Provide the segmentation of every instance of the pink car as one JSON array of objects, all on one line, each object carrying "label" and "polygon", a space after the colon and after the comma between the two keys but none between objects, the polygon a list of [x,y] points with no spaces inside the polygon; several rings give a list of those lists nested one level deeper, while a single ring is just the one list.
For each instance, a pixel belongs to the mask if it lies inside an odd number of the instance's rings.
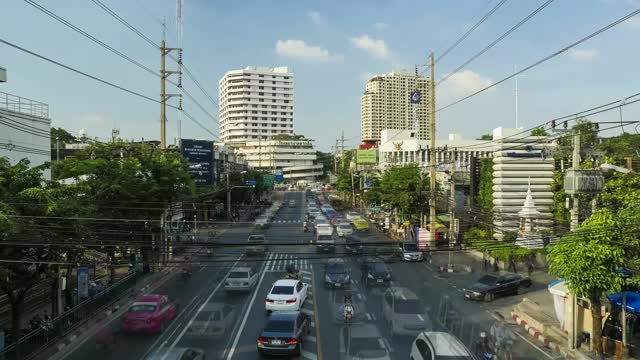
[{"label": "pink car", "polygon": [[129,308],[122,321],[122,330],[127,333],[140,332],[148,333],[163,332],[171,320],[175,318],[177,313],[177,304],[169,299],[167,295],[146,295],[136,299],[134,303]]}]

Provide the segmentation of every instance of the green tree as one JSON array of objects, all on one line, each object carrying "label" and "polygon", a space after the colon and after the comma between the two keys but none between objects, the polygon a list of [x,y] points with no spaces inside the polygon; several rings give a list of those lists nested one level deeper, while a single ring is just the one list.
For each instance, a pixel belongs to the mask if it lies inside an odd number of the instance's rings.
[{"label": "green tree", "polygon": [[531,132],[531,136],[548,136],[549,134],[545,131],[543,127],[536,127],[538,128],[534,128]]},{"label": "green tree", "polygon": [[[626,223],[620,222],[628,220],[630,214],[623,211],[620,217],[609,209],[601,209],[584,221],[580,228],[574,233],[563,236],[558,244],[551,246],[549,253],[550,271],[554,274],[565,279],[571,292],[579,296],[587,298],[591,303],[591,308],[593,319],[592,338],[594,342],[594,348],[602,354],[601,338],[602,318],[600,311],[603,297],[610,293],[620,291],[624,280],[615,272],[630,262],[629,259],[637,257],[625,251],[625,246],[638,246],[638,241],[633,232],[625,234],[627,230],[633,223]],[[636,217],[635,226],[637,232],[637,217]]]},{"label": "green tree", "polygon": [[607,138],[603,138],[602,141],[596,148],[605,152],[606,156],[612,158],[614,164],[621,164],[624,157],[631,157],[634,159],[639,159],[640,157],[640,134],[633,134],[625,133],[618,136]]},{"label": "green tree", "polygon": [[489,141],[493,140],[493,135],[491,134],[483,134],[480,138],[476,139],[479,140]]},{"label": "green tree", "polygon": [[380,198],[387,208],[396,209],[401,218],[411,218],[412,216],[419,215],[425,202],[420,200],[424,198],[423,193],[429,191],[430,187],[429,177],[425,175],[421,174],[419,167],[415,164],[409,164],[405,165],[392,167],[386,170],[380,181]]},{"label": "green tree", "polygon": [[76,137],[71,134],[62,128],[58,127],[59,128],[52,127],[50,131],[51,133],[51,146],[54,147],[56,146],[56,142],[59,141],[61,145],[64,144],[69,144],[78,142]]},{"label": "green tree", "polygon": [[478,205],[484,209],[489,210],[493,209],[493,160],[490,158],[480,159],[480,174],[478,194]]},{"label": "green tree", "polygon": [[555,170],[552,183],[550,185],[551,190],[553,193],[553,203],[552,207],[553,215],[557,225],[567,225],[569,218],[569,213],[567,208],[566,210],[565,201],[567,195],[564,190],[564,174],[559,170]]}]

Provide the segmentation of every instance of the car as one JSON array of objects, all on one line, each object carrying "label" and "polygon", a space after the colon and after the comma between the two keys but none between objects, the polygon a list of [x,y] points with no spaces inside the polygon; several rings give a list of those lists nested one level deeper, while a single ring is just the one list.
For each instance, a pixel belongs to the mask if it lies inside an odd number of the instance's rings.
[{"label": "car", "polygon": [[330,218],[330,223],[335,226],[337,226],[341,223],[345,223],[346,221],[346,220],[343,216],[339,215],[337,215]]},{"label": "car", "polygon": [[262,355],[290,355],[297,356],[301,355],[303,349],[305,337],[310,334],[311,328],[309,316],[302,312],[298,311],[284,312],[274,313],[270,315],[266,323],[257,340],[257,350]]},{"label": "car", "polygon": [[256,229],[265,229],[269,227],[269,223],[270,221],[268,217],[263,215],[255,219],[254,225]]},{"label": "car", "polygon": [[405,261],[423,261],[424,257],[418,246],[417,242],[412,242],[408,241],[406,242],[399,242],[399,246],[402,251],[402,259]]},{"label": "car", "polygon": [[325,288],[342,288],[350,286],[351,282],[350,271],[344,260],[339,258],[333,258],[328,260],[325,266],[324,271],[324,284]]},{"label": "car", "polygon": [[361,266],[362,273],[363,279],[362,281],[365,287],[376,286],[388,286],[390,283],[392,278],[392,274],[391,270],[383,261],[374,259],[369,261],[365,261]]},{"label": "car", "polygon": [[229,292],[234,291],[250,291],[254,288],[258,281],[258,274],[253,268],[247,267],[234,267],[228,274],[224,282],[224,287],[225,291]]},{"label": "car", "polygon": [[246,255],[250,256],[253,255],[264,255],[267,250],[266,242],[266,238],[264,234],[250,234],[247,240],[247,246],[245,250]]},{"label": "car", "polygon": [[174,347],[173,349],[167,350],[160,349],[145,359],[150,360],[205,360],[205,352],[203,349],[183,347]]},{"label": "car", "polygon": [[128,309],[122,319],[122,330],[126,333],[162,333],[166,328],[169,322],[175,318],[177,314],[178,305],[167,296],[165,295],[152,294],[138,297]]},{"label": "car", "polygon": [[229,304],[219,303],[207,303],[194,319],[191,323],[187,330],[186,335],[193,338],[199,338],[208,339],[222,336],[232,330],[237,319],[238,312],[235,306]]},{"label": "car", "polygon": [[356,236],[350,235],[345,237],[345,251],[351,254],[362,254],[363,252],[363,248],[362,241]]},{"label": "car", "polygon": [[308,284],[301,282],[303,281],[292,279],[280,279],[274,283],[265,300],[265,308],[268,313],[275,311],[299,311],[302,305],[307,298],[308,294]]},{"label": "car", "polygon": [[387,327],[392,335],[409,336],[414,336],[423,331],[427,331],[431,330],[432,326],[428,313],[428,309],[418,297],[410,289],[403,287],[391,286],[385,291],[382,301],[382,312],[384,319],[387,323]]},{"label": "car", "polygon": [[340,223],[335,225],[335,227],[337,235],[341,237],[345,237],[349,235],[353,234],[353,229],[350,224],[344,223]]},{"label": "car", "polygon": [[502,271],[484,275],[471,286],[464,290],[464,298],[468,300],[473,300],[492,301],[494,298],[504,296],[524,293],[532,284],[531,279],[528,277],[514,273]]},{"label": "car", "polygon": [[360,233],[364,233],[369,232],[369,225],[367,221],[363,219],[359,218],[355,218],[357,219],[352,220],[352,222],[355,232]]},{"label": "car", "polygon": [[334,235],[323,234],[319,232],[316,236],[315,244],[316,244],[318,253],[319,252],[334,252],[335,250],[335,240],[333,236]]},{"label": "car", "polygon": [[445,359],[468,360],[474,360],[475,358],[470,351],[459,339],[447,332],[431,331],[425,331],[417,335],[411,346],[410,358],[416,360],[436,360]]},{"label": "car", "polygon": [[339,351],[341,360],[390,360],[391,358],[388,348],[390,347],[388,342],[382,335],[375,325],[368,323],[357,324],[353,324],[348,328],[342,327],[339,336]]}]

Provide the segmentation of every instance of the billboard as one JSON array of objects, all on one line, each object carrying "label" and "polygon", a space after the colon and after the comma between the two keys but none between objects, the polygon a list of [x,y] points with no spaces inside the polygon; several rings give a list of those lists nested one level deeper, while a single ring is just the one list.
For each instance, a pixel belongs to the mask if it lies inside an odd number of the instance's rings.
[{"label": "billboard", "polygon": [[181,154],[190,164],[188,171],[195,176],[194,180],[196,186],[210,186],[213,182],[213,141],[187,139],[181,139]]},{"label": "billboard", "polygon": [[377,163],[377,155],[376,150],[357,150],[357,163],[360,164],[367,164]]}]

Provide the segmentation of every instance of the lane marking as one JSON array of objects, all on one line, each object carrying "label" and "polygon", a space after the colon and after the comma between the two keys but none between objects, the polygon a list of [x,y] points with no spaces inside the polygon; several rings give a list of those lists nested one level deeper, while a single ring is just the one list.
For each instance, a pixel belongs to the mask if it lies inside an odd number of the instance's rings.
[{"label": "lane marking", "polygon": [[[173,342],[160,360],[165,360],[168,355],[182,338],[186,332],[188,328],[190,328],[192,324],[195,319],[200,313],[206,305],[217,292],[220,288],[224,281],[220,281],[218,284],[198,309],[190,320]],[[230,268],[225,277],[228,276],[231,271],[243,257],[241,254]]]},{"label": "lane marking", "polygon": [[[322,352],[322,346],[320,334],[320,330],[319,317],[315,317],[315,319],[318,323],[318,326],[316,327],[314,322],[311,322],[311,324],[316,330],[316,345],[317,357],[313,358],[313,360],[318,359],[323,359]],[[319,315],[317,304],[318,303],[314,302],[314,312]],[[315,289],[315,278],[312,274],[312,289]]]},{"label": "lane marking", "polygon": [[372,317],[374,321],[376,321],[376,317],[375,313],[371,313],[371,317]]},{"label": "lane marking", "polygon": [[386,349],[386,344],[382,338],[379,338],[377,339],[379,344],[381,348]]},{"label": "lane marking", "polygon": [[315,343],[316,341],[316,340],[315,336],[310,335],[306,335],[308,336],[305,336],[305,341],[310,341]]},{"label": "lane marking", "polygon": [[424,321],[424,318],[421,316],[423,315],[417,314],[417,318],[418,317],[420,321]]},{"label": "lane marking", "polygon": [[[239,340],[248,318],[250,311],[246,311],[243,317],[242,321],[234,339],[233,343],[230,348],[226,358],[227,360],[231,360],[238,344]],[[258,291],[256,290],[253,295],[249,303],[248,309],[252,308],[257,296]],[[263,272],[256,287],[258,289],[259,289],[267,272]]]},{"label": "lane marking", "polygon": [[369,321],[372,321],[372,317],[370,313],[366,313],[366,316]]}]

